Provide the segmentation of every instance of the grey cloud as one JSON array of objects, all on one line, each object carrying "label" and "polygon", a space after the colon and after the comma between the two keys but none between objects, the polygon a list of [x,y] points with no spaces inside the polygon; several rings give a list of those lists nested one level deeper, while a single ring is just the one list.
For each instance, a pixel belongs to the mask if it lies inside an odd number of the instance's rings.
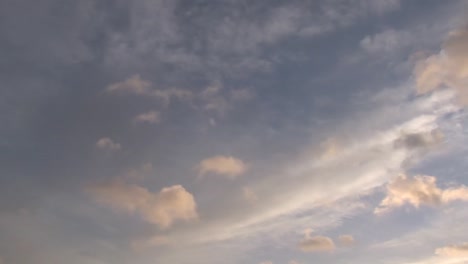
[{"label": "grey cloud", "polygon": [[403,133],[402,136],[395,141],[395,147],[402,147],[410,149],[426,149],[435,146],[443,141],[444,137],[441,131],[437,129],[428,132],[416,133]]}]

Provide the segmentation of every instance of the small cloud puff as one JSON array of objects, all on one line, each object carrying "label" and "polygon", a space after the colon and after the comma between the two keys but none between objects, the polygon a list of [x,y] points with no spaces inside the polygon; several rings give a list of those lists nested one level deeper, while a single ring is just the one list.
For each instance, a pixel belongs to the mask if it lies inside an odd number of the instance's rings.
[{"label": "small cloud puff", "polygon": [[134,120],[136,123],[140,123],[155,124],[160,123],[161,119],[161,115],[160,112],[154,111],[148,111],[150,112],[143,113],[135,117]]},{"label": "small cloud puff", "polygon": [[115,181],[111,183],[93,186],[88,190],[93,196],[97,202],[109,206],[115,210],[130,213],[135,213],[141,216],[146,221],[158,225],[161,229],[165,229],[169,227],[177,220],[189,221],[198,218],[196,203],[192,194],[180,185],[175,185],[163,188],[160,192],[156,193],[150,191],[144,187],[134,184],[128,184],[122,181]]},{"label": "small cloud puff", "polygon": [[462,243],[464,244],[456,245],[451,245],[444,247],[438,248],[435,250],[435,254],[441,256],[453,258],[457,258],[461,257],[465,258],[466,256],[468,259],[468,243]]},{"label": "small cloud puff", "polygon": [[96,143],[96,147],[103,150],[112,151],[116,151],[121,149],[121,145],[120,144],[115,142],[111,139],[107,137],[106,137],[99,139]]},{"label": "small cloud puff", "polygon": [[247,165],[241,160],[231,156],[213,156],[215,157],[208,158],[201,161],[197,167],[200,176],[203,176],[209,173],[212,173],[232,179],[234,179],[239,176],[243,174],[247,169]]},{"label": "small cloud puff", "polygon": [[328,237],[324,236],[311,236],[311,234],[312,230],[309,229],[305,231],[305,237],[299,242],[298,247],[301,251],[306,252],[330,252],[334,251],[335,247],[335,245],[332,239]]},{"label": "small cloud puff", "polygon": [[354,244],[355,242],[354,237],[351,235],[340,235],[338,239],[341,245],[346,246],[350,246]]},{"label": "small cloud puff", "polygon": [[412,178],[408,178],[406,175],[402,174],[387,185],[387,194],[378,207],[373,212],[377,214],[381,214],[389,211],[394,208],[400,207],[406,204],[409,204],[417,208],[418,208],[422,205],[436,206],[458,200],[468,201],[468,188],[464,186],[442,190],[436,184],[436,178],[432,176],[416,176]]}]

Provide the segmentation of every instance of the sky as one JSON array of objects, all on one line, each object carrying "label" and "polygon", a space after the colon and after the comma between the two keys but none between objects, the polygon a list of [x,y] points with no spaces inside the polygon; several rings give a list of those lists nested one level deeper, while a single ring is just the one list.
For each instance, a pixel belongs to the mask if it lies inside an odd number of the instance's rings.
[{"label": "sky", "polygon": [[468,1],[406,0],[133,0],[0,0],[0,264],[307,264],[314,263],[361,264],[468,264],[468,8]]}]

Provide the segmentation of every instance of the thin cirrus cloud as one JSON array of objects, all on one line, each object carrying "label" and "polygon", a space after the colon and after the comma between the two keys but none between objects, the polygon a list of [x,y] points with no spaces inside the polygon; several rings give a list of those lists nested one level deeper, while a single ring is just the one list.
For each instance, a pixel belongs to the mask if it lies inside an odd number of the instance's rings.
[{"label": "thin cirrus cloud", "polygon": [[468,243],[461,243],[463,244],[451,245],[435,249],[435,254],[441,256],[452,258],[460,258],[458,257],[468,258]]},{"label": "thin cirrus cloud", "polygon": [[231,179],[234,179],[241,175],[245,173],[247,169],[247,165],[241,160],[232,156],[227,156],[217,155],[219,156],[214,156],[203,160],[198,164],[197,168],[200,178],[208,174],[213,174],[217,175]]},{"label": "thin cirrus cloud", "polygon": [[116,211],[139,215],[146,221],[154,224],[158,226],[162,229],[168,229],[174,222],[179,220],[186,221],[197,219],[198,215],[197,210],[197,206],[193,195],[180,185],[175,185],[161,189],[159,192],[151,192],[145,187],[134,184],[129,184],[119,180],[110,183],[91,186],[88,190],[97,202],[115,209]]},{"label": "thin cirrus cloud", "polygon": [[456,200],[468,201],[468,188],[464,186],[455,187],[455,188],[442,189],[437,186],[436,182],[436,178],[432,176],[418,175],[411,178],[406,175],[402,174],[387,185],[387,192],[386,197],[382,200],[380,204],[373,212],[377,214],[382,214],[407,204],[412,206],[418,208],[422,205],[431,206],[436,206],[449,203]]},{"label": "thin cirrus cloud", "polygon": [[116,151],[121,149],[121,144],[114,141],[110,138],[106,137],[102,138],[100,138],[96,143],[96,147],[103,150],[112,151]]}]

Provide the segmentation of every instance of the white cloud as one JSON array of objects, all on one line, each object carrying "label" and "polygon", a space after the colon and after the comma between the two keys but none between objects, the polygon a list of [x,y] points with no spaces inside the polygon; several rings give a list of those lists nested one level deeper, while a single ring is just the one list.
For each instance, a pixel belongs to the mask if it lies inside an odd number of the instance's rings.
[{"label": "white cloud", "polygon": [[456,188],[445,189],[445,190],[439,188],[436,183],[436,178],[432,176],[419,175],[409,179],[406,175],[402,174],[387,185],[387,195],[380,204],[374,211],[377,214],[381,214],[402,206],[408,204],[417,208],[423,205],[436,206],[458,200],[464,200],[468,201],[468,188],[464,186]]},{"label": "white cloud", "polygon": [[340,235],[338,239],[341,245],[346,246],[350,246],[354,244],[355,242],[354,237],[351,235]]},{"label": "white cloud", "polygon": [[193,195],[180,185],[175,185],[163,188],[159,193],[153,193],[144,187],[133,184],[128,184],[121,181],[115,181],[111,183],[92,186],[89,191],[98,202],[111,207],[115,210],[130,213],[135,213],[139,215],[146,221],[157,225],[163,229],[170,227],[175,221],[180,220],[188,221],[196,219],[198,217],[196,204]]},{"label": "white cloud", "polygon": [[438,255],[451,258],[466,257],[468,257],[468,243],[462,243],[464,244],[455,245],[451,245],[435,249],[435,254]]},{"label": "white cloud", "polygon": [[96,147],[100,149],[111,151],[116,151],[121,149],[121,145],[120,144],[115,142],[111,139],[107,137],[106,137],[99,139],[96,143]]},{"label": "white cloud", "polygon": [[154,111],[148,111],[150,112],[143,113],[135,117],[134,121],[140,123],[156,124],[160,122],[161,120],[161,116],[160,112]]},{"label": "white cloud", "polygon": [[461,104],[468,104],[468,89],[466,88],[468,84],[468,29],[461,29],[450,33],[440,53],[428,57],[417,64],[414,70],[414,76],[416,81],[417,91],[420,93],[427,93],[440,88],[451,88],[457,91],[458,95],[457,98]]},{"label": "white cloud", "polygon": [[258,263],[260,264],[273,264],[273,262],[271,261],[264,261],[262,262]]},{"label": "white cloud", "polygon": [[247,169],[247,165],[241,160],[237,158],[230,156],[213,156],[215,157],[208,158],[201,161],[197,167],[200,176],[210,173],[212,173],[232,179],[234,179],[243,174],[244,174]]}]

